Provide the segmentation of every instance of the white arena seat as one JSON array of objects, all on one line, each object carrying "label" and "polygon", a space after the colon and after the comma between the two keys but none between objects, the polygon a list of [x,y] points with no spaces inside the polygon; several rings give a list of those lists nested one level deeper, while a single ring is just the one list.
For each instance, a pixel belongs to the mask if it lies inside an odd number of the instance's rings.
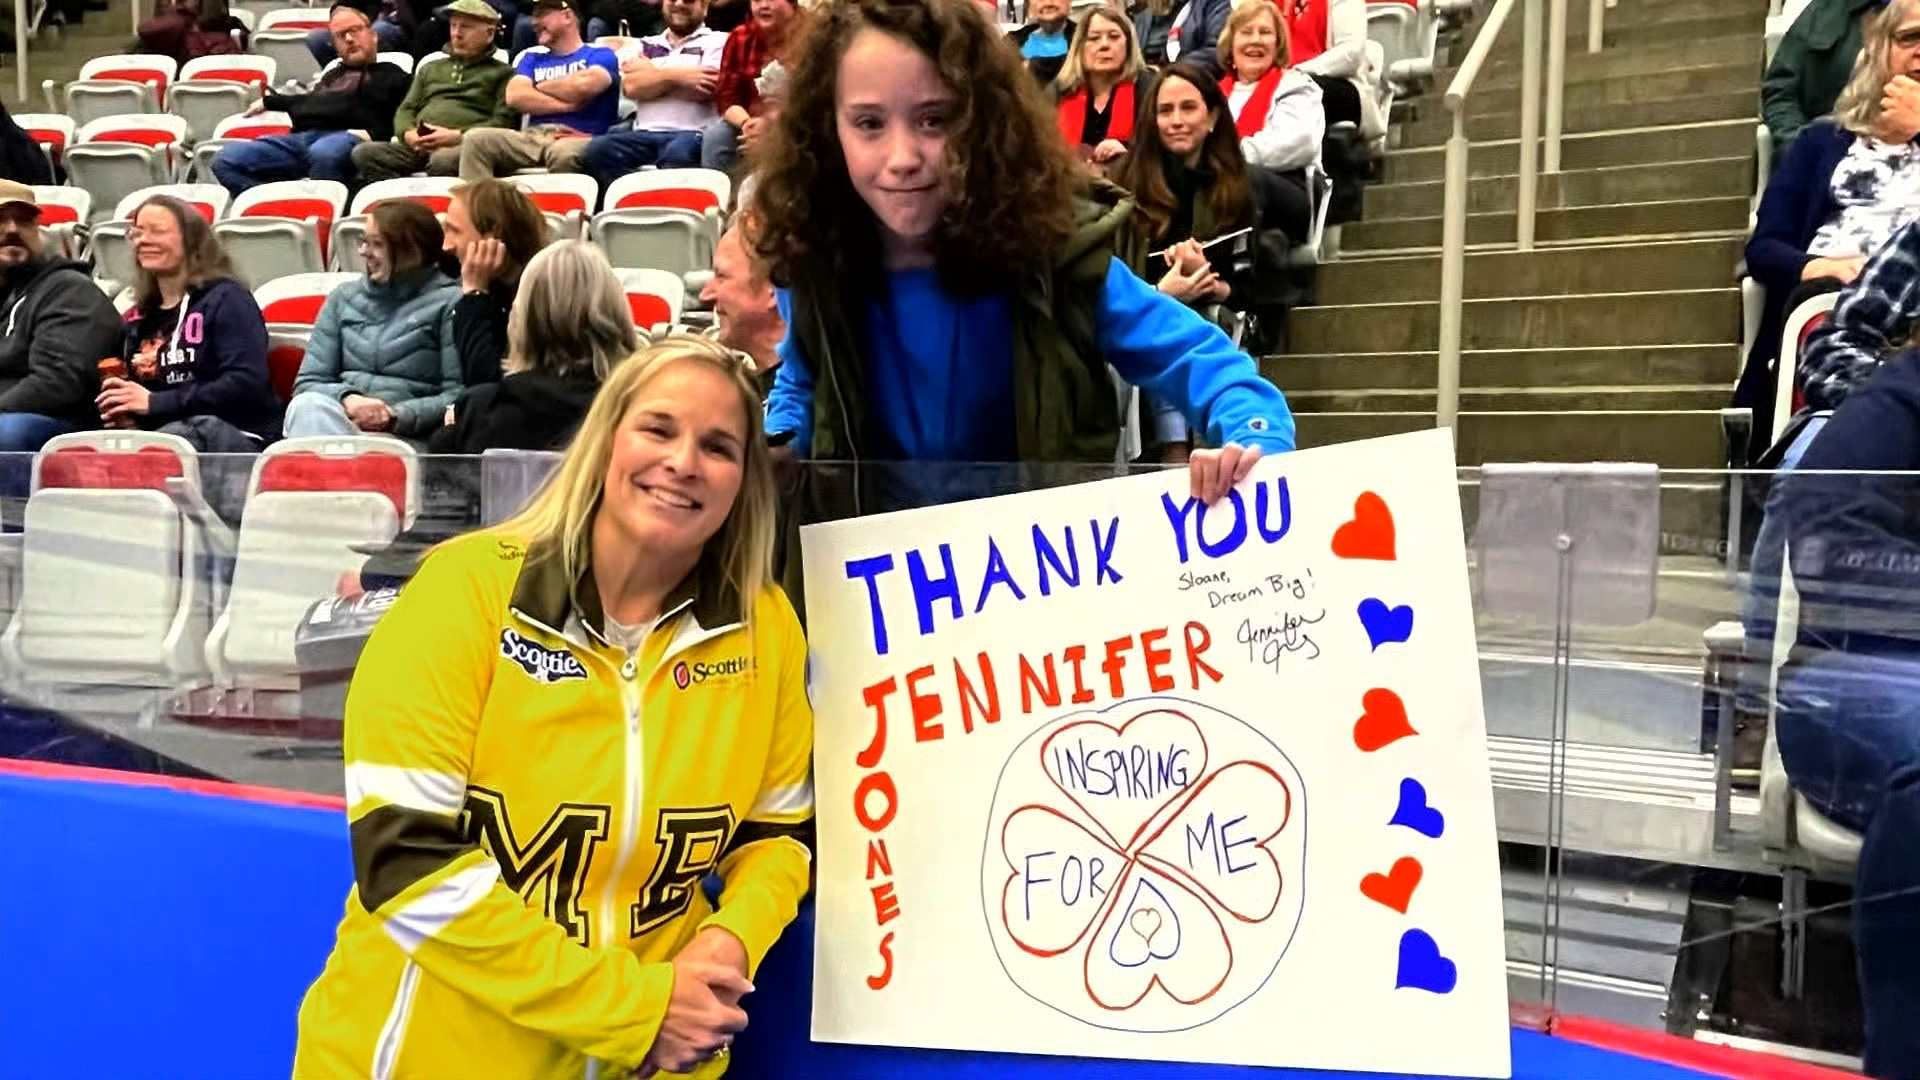
[{"label": "white arena seat", "polygon": [[167,687],[198,681],[206,675],[202,650],[218,590],[208,556],[221,553],[232,540],[205,509],[196,453],[181,437],[147,432],[101,431],[69,434],[52,439],[35,457],[33,485],[26,508],[19,608],[0,641],[0,656],[15,679],[49,685]]},{"label": "white arena seat", "polygon": [[220,689],[295,690],[298,686],[295,646],[296,627],[313,601],[335,595],[339,577],[366,562],[362,549],[390,542],[417,515],[420,497],[418,454],[408,443],[387,436],[289,438],[268,447],[256,458],[238,541],[234,573],[226,607],[206,640],[206,658]]}]

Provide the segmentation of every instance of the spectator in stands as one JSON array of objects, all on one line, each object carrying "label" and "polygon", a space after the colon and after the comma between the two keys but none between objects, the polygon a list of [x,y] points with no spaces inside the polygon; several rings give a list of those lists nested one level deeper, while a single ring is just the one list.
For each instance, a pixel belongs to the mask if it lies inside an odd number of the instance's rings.
[{"label": "spectator in stands", "polygon": [[1840,406],[1807,449],[1798,470],[1778,481],[1779,510],[1789,532],[1794,581],[1799,591],[1798,637],[1778,675],[1776,738],[1792,786],[1827,818],[1862,835],[1851,914],[1865,1019],[1864,1071],[1868,1076],[1898,1080],[1920,1075],[1920,936],[1920,743],[1920,604],[1920,520],[1916,470],[1920,470],[1920,352],[1908,349],[1888,358]]},{"label": "spectator in stands", "polygon": [[1867,259],[1900,229],[1920,216],[1920,153],[1912,143],[1920,128],[1920,52],[1920,0],[1899,0],[1869,19],[1864,46],[1832,119],[1815,121],[1797,138],[1768,183],[1746,251],[1747,270],[1767,293],[1762,319],[1736,389],[1733,405],[1753,409],[1752,459],[1767,449],[1773,423],[1774,375],[1785,317],[1806,298],[1844,288],[1857,278]]},{"label": "spectator in stands", "polygon": [[801,38],[803,16],[794,0],[751,0],[751,18],[731,32],[726,41],[713,99],[720,117],[708,125],[702,136],[701,161],[704,167],[730,171],[738,157],[742,141],[750,142],[758,138],[769,121],[765,116],[756,80],[771,61],[782,57],[789,43]]},{"label": "spectator in stands", "polygon": [[[87,263],[48,256],[39,223],[41,212],[31,187],[9,180],[0,180],[0,311],[6,314],[0,329],[0,453],[36,452],[51,437],[97,425],[97,412],[91,405],[98,383],[96,361],[119,351],[122,321],[105,294],[92,282]],[[23,484],[6,494],[25,495]]]},{"label": "spectator in stands", "polygon": [[313,326],[286,413],[285,430],[288,437],[385,432],[419,442],[440,427],[444,413],[461,391],[460,356],[452,326],[452,306],[458,296],[454,281],[437,268],[443,233],[431,209],[409,200],[388,200],[373,208],[361,246],[365,274],[331,291]]},{"label": "spectator in stands", "polygon": [[805,39],[754,199],[753,241],[780,289],[782,315],[790,328],[769,407],[768,430],[791,437],[795,452],[823,460],[1109,462],[1116,458],[1121,417],[1108,388],[1109,370],[1178,406],[1215,449],[1194,452],[1191,469],[1193,493],[1210,502],[1244,476],[1260,452],[1292,449],[1293,421],[1284,399],[1217,327],[1140,280],[1114,255],[1131,203],[1114,185],[1080,176],[1037,86],[968,0],[847,0],[825,10],[826,25]]},{"label": "spectator in stands", "polygon": [[744,239],[739,224],[726,230],[715,248],[710,279],[703,287],[699,298],[712,306],[717,317],[717,339],[724,345],[752,358],[764,394],[771,391],[773,377],[780,363],[778,348],[787,332],[773,287],[767,276],[765,265],[753,256]]},{"label": "spectator in stands", "polygon": [[453,331],[461,359],[462,384],[470,388],[498,380],[507,354],[509,314],[515,302],[523,270],[547,241],[547,225],[542,213],[525,192],[507,182],[487,179],[455,188],[443,223],[445,251],[459,260],[461,298],[453,305]]},{"label": "spectator in stands", "polygon": [[703,26],[707,5],[706,0],[663,0],[667,28],[662,33],[641,40],[639,52],[622,66],[621,91],[636,102],[632,130],[601,135],[589,142],[580,166],[606,187],[619,177],[649,165],[665,168],[698,166],[702,131],[719,117],[712,101],[727,36]]},{"label": "spectator in stands", "polygon": [[56,182],[52,163],[33,137],[14,120],[4,103],[0,103],[0,178],[30,185],[37,184],[51,185]]},{"label": "spectator in stands", "polygon": [[203,453],[253,453],[280,434],[281,410],[271,388],[266,361],[268,338],[261,312],[249,290],[235,278],[226,255],[205,219],[191,206],[170,196],[153,196],[137,207],[129,234],[135,260],[135,305],[126,315],[119,357],[126,367],[126,376],[105,378],[95,403],[101,421],[108,427],[137,427],[181,436]]},{"label": "spectator in stands", "polygon": [[1221,50],[1227,59],[1228,73],[1221,83],[1241,139],[1242,154],[1247,163],[1282,172],[1304,169],[1318,159],[1326,125],[1319,82],[1290,67],[1290,44],[1276,8],[1272,3],[1246,3],[1234,10],[1223,33]]},{"label": "spectator in stands", "polygon": [[[1228,103],[1217,82],[1198,66],[1182,63],[1167,68],[1152,91],[1152,125],[1145,125],[1119,182],[1133,194],[1136,209],[1121,239],[1122,258],[1147,281],[1183,302],[1196,305],[1252,297],[1255,243],[1251,233],[1276,228],[1297,243],[1307,232],[1308,206],[1305,186],[1297,173],[1282,174],[1246,164]],[[1239,232],[1250,233],[1243,242],[1224,242],[1208,250],[1203,245]]]},{"label": "spectator in stands", "polygon": [[522,54],[505,88],[506,105],[527,116],[530,126],[524,130],[482,129],[471,132],[463,141],[459,175],[469,183],[529,167],[543,167],[556,172],[574,172],[590,138],[603,134],[613,125],[618,113],[620,64],[614,50],[582,42],[578,0],[536,0],[532,18],[545,51]]},{"label": "spectator in stands", "polygon": [[514,70],[495,56],[494,40],[499,24],[499,14],[483,0],[454,0],[445,10],[450,32],[446,58],[426,63],[415,72],[409,91],[394,115],[392,141],[362,143],[353,147],[352,160],[362,179],[370,181],[407,176],[422,171],[437,177],[458,174],[464,133],[475,128],[512,129],[518,122],[517,113],[504,102],[505,85]]},{"label": "spectator in stands", "polygon": [[337,3],[330,9],[330,27],[341,62],[323,74],[310,92],[299,94],[269,93],[247,111],[250,116],[269,109],[288,113],[293,133],[240,142],[220,150],[211,166],[218,181],[235,195],[264,182],[311,178],[354,183],[352,151],[362,141],[384,142],[392,137],[394,116],[408,92],[411,76],[399,66],[378,60],[378,45],[366,14],[349,3]]},{"label": "spectator in stands", "polygon": [[1080,21],[1066,62],[1054,84],[1058,124],[1069,146],[1100,175],[1113,176],[1118,174],[1132,141],[1139,102],[1144,101],[1151,79],[1134,37],[1134,26],[1122,8],[1108,3],[1089,11]]},{"label": "spectator in stands", "polygon": [[1075,29],[1071,16],[1071,0],[1031,0],[1027,5],[1028,22],[1007,36],[1017,46],[1029,69],[1041,85],[1051,85],[1065,66]]},{"label": "spectator in stands", "polygon": [[[407,0],[344,0],[368,16],[378,50],[393,51],[405,51],[414,35],[412,10]],[[316,30],[309,33],[307,41],[309,51],[323,68],[340,55],[330,30]]]},{"label": "spectator in stands", "polygon": [[1366,0],[1271,0],[1286,22],[1287,58],[1281,62],[1314,79],[1321,89],[1326,127],[1341,123],[1355,123],[1368,139],[1386,133],[1386,119],[1379,107],[1375,84],[1376,75],[1367,66],[1365,52],[1367,37]]},{"label": "spectator in stands", "polygon": [[1775,143],[1775,161],[1809,123],[1829,113],[1849,79],[1863,40],[1863,19],[1875,17],[1887,18],[1888,0],[1811,0],[1784,35],[1766,72],[1761,88],[1762,114]]},{"label": "spectator in stands", "polygon": [[1217,45],[1233,6],[1229,0],[1148,0],[1134,14],[1135,34],[1147,64],[1156,68],[1175,62],[1186,62],[1212,72],[1217,77],[1224,73]]},{"label": "spectator in stands", "polygon": [[602,249],[588,241],[570,240],[547,246],[534,256],[523,274],[520,296],[510,315],[504,378],[469,389],[448,412],[447,424],[430,439],[429,449],[436,454],[478,454],[489,448],[547,450],[563,448],[614,367],[640,347],[642,337],[636,329],[622,286]]},{"label": "spectator in stands", "polygon": [[181,65],[204,56],[237,54],[245,51],[248,36],[244,24],[232,15],[226,0],[182,0],[141,23],[137,30],[139,52],[169,56]]},{"label": "spectator in stands", "polygon": [[[512,520],[436,548],[375,628],[360,656],[343,728],[349,790],[355,881],[333,954],[302,1004],[294,1076],[356,1076],[384,1045],[397,1076],[579,1076],[594,1058],[606,1075],[719,1075],[731,1037],[748,1022],[737,1001],[753,988],[746,978],[793,918],[810,880],[812,717],[805,691],[806,644],[791,604],[769,578],[776,514],[772,469],[752,380],[729,352],[685,334],[655,345],[616,366],[549,484]],[[557,806],[588,814],[554,819],[589,852],[596,821],[641,822],[642,858],[615,858],[605,845],[567,880],[575,897],[623,897],[617,905],[540,905],[545,875],[498,838],[535,835]],[[757,676],[690,694],[650,666],[668,649],[690,666],[737,663]],[[405,1042],[382,1038],[393,988],[417,964],[422,973]],[[655,821],[680,821],[691,846],[658,846],[684,887],[659,889]],[[474,790],[493,792],[485,825],[466,822]],[[698,885],[709,872],[726,881],[716,905]],[[645,731],[645,784],[638,779],[641,728]]]}]

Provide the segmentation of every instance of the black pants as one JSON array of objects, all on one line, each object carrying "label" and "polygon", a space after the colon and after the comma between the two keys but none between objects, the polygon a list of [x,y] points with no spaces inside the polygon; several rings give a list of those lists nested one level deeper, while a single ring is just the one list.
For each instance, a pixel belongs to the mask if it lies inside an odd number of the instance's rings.
[{"label": "black pants", "polygon": [[1310,223],[1310,203],[1304,172],[1300,170],[1280,172],[1257,166],[1248,166],[1248,173],[1261,228],[1281,230],[1294,244],[1303,243],[1307,239]]},{"label": "black pants", "polygon": [[1323,106],[1327,127],[1344,122],[1359,124],[1361,119],[1361,108],[1358,88],[1350,81],[1343,78],[1312,75],[1313,80],[1320,86],[1323,94]]}]

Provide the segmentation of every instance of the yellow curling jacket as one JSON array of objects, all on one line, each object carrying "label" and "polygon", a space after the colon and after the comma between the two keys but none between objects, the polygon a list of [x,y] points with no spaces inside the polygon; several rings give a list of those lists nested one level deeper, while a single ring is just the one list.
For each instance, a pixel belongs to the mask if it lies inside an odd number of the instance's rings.
[{"label": "yellow curling jacket", "polygon": [[[670,599],[633,662],[601,637],[602,613],[591,574],[568,582],[557,559],[496,531],[451,540],[429,556],[368,639],[345,709],[345,776],[355,878],[332,955],[302,1004],[294,1075],[305,1080],[442,1080],[619,1077],[644,1060],[670,1001],[673,955],[703,927],[723,926],[745,944],[751,976],[808,889],[813,801],[804,637],[786,596],[771,585],[754,599],[749,632],[739,600],[702,567]],[[726,882],[715,911],[699,886],[713,872]],[[725,1059],[704,1064],[693,1076],[720,1076]]]}]

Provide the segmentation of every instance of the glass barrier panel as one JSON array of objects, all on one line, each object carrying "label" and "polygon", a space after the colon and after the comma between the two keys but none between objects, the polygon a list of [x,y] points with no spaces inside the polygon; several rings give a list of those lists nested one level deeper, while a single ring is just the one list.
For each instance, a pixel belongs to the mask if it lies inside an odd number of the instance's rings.
[{"label": "glass barrier panel", "polygon": [[[1920,965],[1906,959],[1920,939],[1920,855],[1896,837],[1920,835],[1920,801],[1908,788],[1920,738],[1920,527],[1920,476],[1663,472],[1637,481],[1599,525],[1632,559],[1603,565],[1597,592],[1583,561],[1595,516],[1564,492],[1535,494],[1497,467],[1459,471],[1502,864],[1510,994],[1520,1023],[1582,1017],[1830,1064],[1858,1063],[1866,1007],[1920,1014]],[[0,756],[205,777],[333,795],[341,794],[340,716],[361,643],[426,547],[512,514],[553,468],[553,455],[419,456],[371,467],[207,454],[185,463],[138,455],[0,456]],[[832,520],[1103,479],[1142,469],[1078,466],[817,465],[787,475],[782,506],[791,520]],[[1570,536],[1564,603],[1555,576],[1516,592],[1514,529],[1551,511],[1569,524],[1532,531],[1539,542]],[[1856,870],[1866,822],[1881,821],[1874,873]],[[1855,932],[1889,943],[1856,973]],[[1644,610],[1624,617],[1632,589],[1645,589]]]}]

